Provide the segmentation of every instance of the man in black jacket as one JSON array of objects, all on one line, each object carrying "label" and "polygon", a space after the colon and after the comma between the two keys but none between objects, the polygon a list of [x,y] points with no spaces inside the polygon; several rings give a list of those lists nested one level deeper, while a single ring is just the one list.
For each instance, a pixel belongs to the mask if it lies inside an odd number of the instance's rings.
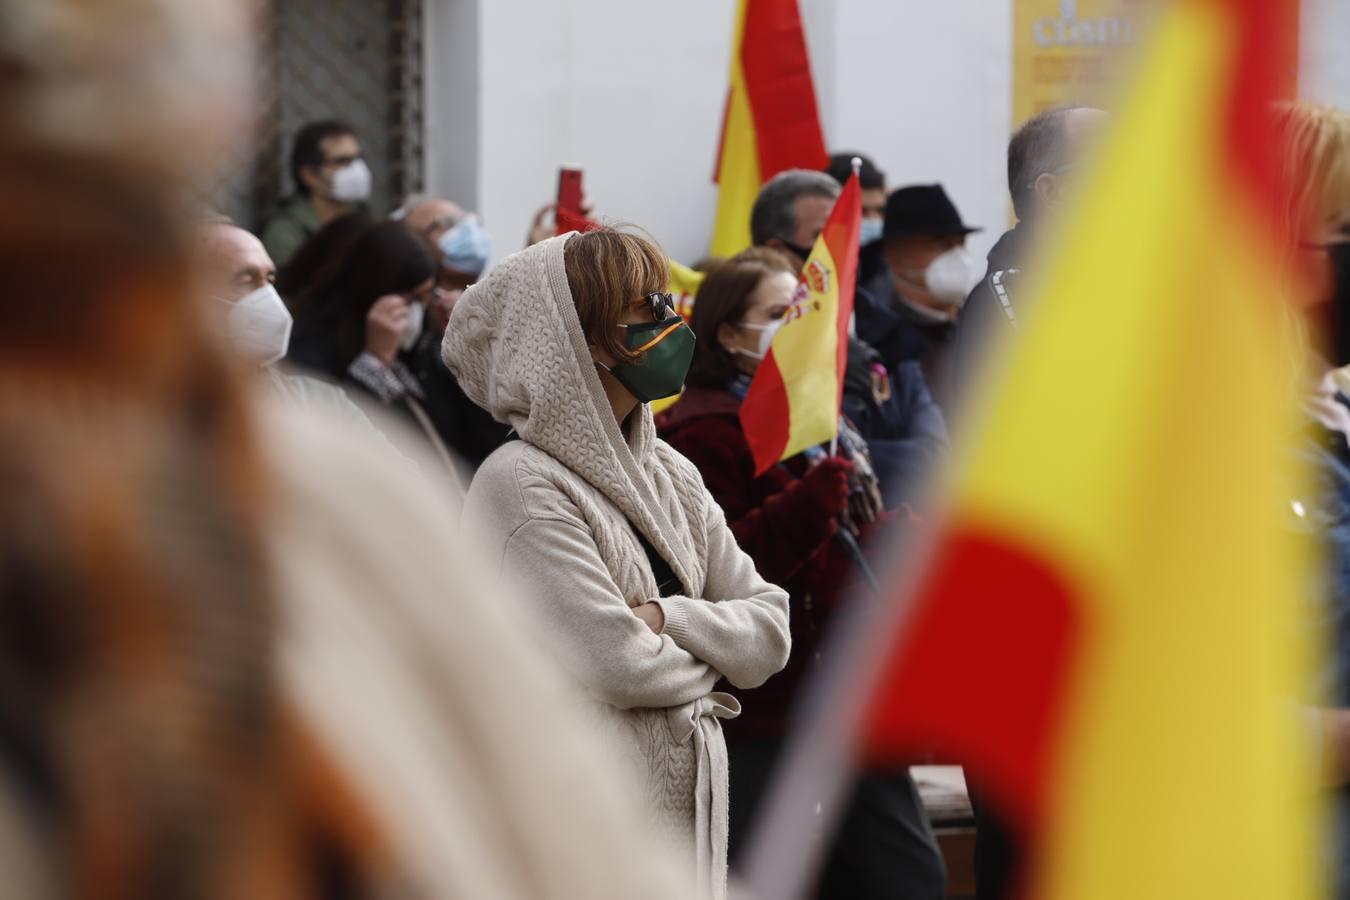
[{"label": "man in black jacket", "polygon": [[[951,400],[962,402],[972,386],[972,373],[979,370],[986,343],[1017,328],[1025,311],[1025,298],[1019,292],[1022,269],[1033,249],[1034,236],[1045,216],[1063,201],[1074,168],[1090,138],[1103,124],[1107,114],[1088,107],[1059,107],[1045,111],[1023,124],[1014,134],[1008,148],[1008,179],[1017,225],[1001,237],[988,254],[988,272],[967,298],[956,336],[953,373],[957,389]],[[978,781],[971,782],[977,828],[976,861],[977,900],[1005,900],[1011,896],[1020,856],[1016,839],[998,810],[981,801]],[[947,408],[949,422],[954,418],[951,401]]]},{"label": "man in black jacket", "polygon": [[969,389],[974,367],[978,366],[985,342],[1010,329],[1016,329],[1025,299],[1018,294],[1023,268],[1033,248],[1034,240],[1043,219],[1065,200],[1066,190],[1071,189],[1074,169],[1093,136],[1101,131],[1108,114],[1090,107],[1054,107],[1031,118],[1016,131],[1009,144],[1007,164],[1009,188],[1017,224],[1000,238],[989,253],[987,272],[967,298],[957,331],[953,368],[955,384],[962,394]]}]

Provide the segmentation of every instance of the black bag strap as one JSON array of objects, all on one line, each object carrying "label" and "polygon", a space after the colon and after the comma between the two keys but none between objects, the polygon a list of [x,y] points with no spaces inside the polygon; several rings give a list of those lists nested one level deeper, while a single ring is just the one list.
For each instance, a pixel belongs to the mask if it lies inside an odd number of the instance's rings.
[{"label": "black bag strap", "polygon": [[670,565],[659,553],[639,529],[633,528],[634,533],[642,546],[658,586],[659,596],[663,598],[687,593],[684,587]]}]

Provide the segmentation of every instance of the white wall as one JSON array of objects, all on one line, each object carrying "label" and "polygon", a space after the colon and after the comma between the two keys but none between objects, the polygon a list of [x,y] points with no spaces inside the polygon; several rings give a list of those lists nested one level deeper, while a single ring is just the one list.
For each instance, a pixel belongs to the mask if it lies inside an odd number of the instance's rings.
[{"label": "white wall", "polygon": [[673,256],[691,261],[705,252],[716,196],[711,180],[726,84],[733,8],[729,0],[686,0],[678,4],[654,0],[482,0],[480,9],[481,75],[479,206],[502,252],[518,247],[533,211],[556,196],[557,167],[564,164],[584,167],[586,189],[602,217],[638,224],[651,232]]},{"label": "white wall", "polygon": [[424,43],[426,161],[427,190],[473,208],[478,204],[480,158],[478,152],[478,127],[481,93],[480,46],[478,20],[479,0],[426,0],[425,13],[426,39]]},{"label": "white wall", "polygon": [[[690,262],[706,253],[717,195],[711,180],[725,94],[735,0],[428,0],[429,188],[478,208],[494,235],[498,257],[519,248],[532,212],[555,196],[557,166],[574,163],[585,168],[587,189],[603,217],[646,227],[674,257]],[[827,141],[831,149],[859,149],[873,155],[893,185],[941,181],[968,222],[986,227],[970,244],[981,255],[1009,222],[1004,157],[1011,123],[1011,0],[800,0]],[[1350,0],[1304,0],[1303,94],[1350,108]]]},{"label": "white wall", "polygon": [[[601,216],[646,227],[676,257],[690,262],[706,253],[716,199],[713,172],[727,80],[735,0],[554,0],[428,0],[429,188],[478,207],[494,235],[499,256],[518,247],[532,212],[555,196],[557,167],[579,164]],[[942,180],[965,216],[991,229],[974,243],[978,250],[996,237],[1007,218],[1000,162],[1008,128],[1009,0],[953,0],[921,4],[866,0],[800,0],[829,147],[862,149],[874,156],[896,184]],[[965,33],[962,56],[932,35]],[[463,138],[472,123],[477,139],[467,148]],[[465,33],[476,36],[477,54],[466,48]]]},{"label": "white wall", "polygon": [[1300,94],[1305,98],[1350,109],[1350,0],[1303,0],[1301,23],[1301,41]]},{"label": "white wall", "polygon": [[828,141],[832,149],[858,149],[870,154],[887,174],[889,186],[941,182],[966,221],[986,229],[970,239],[969,247],[980,259],[1010,221],[1006,182],[1006,147],[1011,125],[1011,0],[945,0],[933,3],[835,0],[831,80],[820,79]]}]

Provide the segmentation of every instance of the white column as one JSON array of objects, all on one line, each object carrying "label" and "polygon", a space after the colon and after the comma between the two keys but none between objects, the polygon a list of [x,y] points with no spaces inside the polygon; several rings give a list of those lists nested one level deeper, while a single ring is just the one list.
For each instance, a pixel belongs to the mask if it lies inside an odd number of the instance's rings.
[{"label": "white column", "polygon": [[480,50],[483,46],[479,28],[479,11],[483,0],[424,0],[425,29],[424,42],[424,106],[427,192],[448,198],[470,209],[477,207],[479,201],[480,141]]}]

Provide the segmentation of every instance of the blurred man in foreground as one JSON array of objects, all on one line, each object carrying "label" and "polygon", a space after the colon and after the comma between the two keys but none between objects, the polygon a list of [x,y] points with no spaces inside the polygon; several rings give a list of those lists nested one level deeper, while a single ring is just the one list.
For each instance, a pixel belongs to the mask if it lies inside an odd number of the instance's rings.
[{"label": "blurred man in foreground", "polygon": [[421,478],[363,435],[320,415],[255,403],[199,309],[189,224],[179,219],[180,200],[205,160],[233,158],[253,74],[245,36],[254,32],[234,0],[110,0],[95,4],[54,1],[7,6],[0,34],[0,264],[7,275],[0,320],[0,783],[0,859],[5,895],[35,900],[62,898],[194,897],[215,900],[416,897],[675,897],[662,851],[633,831],[623,780],[603,763],[607,750],[573,729],[561,678],[520,636],[522,625],[500,585],[483,578],[444,483]]}]

